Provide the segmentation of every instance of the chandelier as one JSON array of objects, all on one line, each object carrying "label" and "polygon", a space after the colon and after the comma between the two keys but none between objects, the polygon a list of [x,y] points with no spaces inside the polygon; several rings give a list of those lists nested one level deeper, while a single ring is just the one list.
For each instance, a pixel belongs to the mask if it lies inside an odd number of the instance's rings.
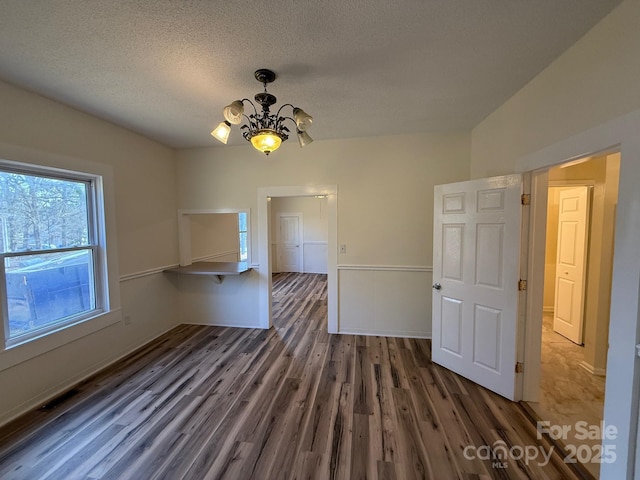
[{"label": "chandelier", "polygon": [[[280,144],[288,139],[290,130],[283,122],[291,121],[295,124],[297,137],[301,148],[314,141],[306,132],[312,123],[312,117],[299,108],[289,104],[282,105],[275,114],[270,114],[270,107],[275,104],[277,100],[275,96],[267,92],[267,84],[275,81],[276,75],[273,71],[266,69],[258,69],[254,74],[256,79],[264,85],[264,92],[257,93],[254,98],[256,103],[261,106],[261,112],[258,111],[254,103],[246,98],[234,101],[223,109],[224,120],[210,134],[222,143],[226,144],[230,133],[232,124],[237,125],[243,122],[243,117],[247,122],[240,127],[244,138],[252,143],[255,148],[267,155],[279,148]],[[286,107],[292,107],[292,116],[281,116],[281,112]],[[244,112],[245,101],[253,108],[253,112],[247,116]]]}]

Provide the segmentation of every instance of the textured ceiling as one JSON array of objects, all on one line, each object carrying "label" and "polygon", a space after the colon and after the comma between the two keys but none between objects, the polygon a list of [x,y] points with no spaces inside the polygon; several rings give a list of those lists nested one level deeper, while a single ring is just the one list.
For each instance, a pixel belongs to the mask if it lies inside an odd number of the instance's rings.
[{"label": "textured ceiling", "polygon": [[[233,99],[251,97],[263,88],[252,76],[256,68],[271,68],[279,77],[268,89],[281,103],[294,103],[315,117],[310,133],[315,140],[403,133],[469,130],[523,86],[610,11],[621,0],[272,0],[268,2],[241,0],[0,0],[0,78],[106,119],[174,147],[218,146],[208,132],[221,121],[221,109]],[[230,144],[245,142],[235,126]]]}]

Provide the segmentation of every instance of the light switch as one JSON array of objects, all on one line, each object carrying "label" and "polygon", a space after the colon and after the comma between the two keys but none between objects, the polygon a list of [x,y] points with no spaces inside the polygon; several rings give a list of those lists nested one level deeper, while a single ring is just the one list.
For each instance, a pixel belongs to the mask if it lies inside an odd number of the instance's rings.
[{"label": "light switch", "polygon": [[340,254],[346,254],[347,249],[346,244],[341,244],[340,247]]}]

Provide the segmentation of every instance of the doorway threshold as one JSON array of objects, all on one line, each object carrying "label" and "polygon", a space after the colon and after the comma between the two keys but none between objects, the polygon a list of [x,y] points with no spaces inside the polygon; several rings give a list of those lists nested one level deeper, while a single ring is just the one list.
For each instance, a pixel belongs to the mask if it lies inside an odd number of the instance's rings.
[{"label": "doorway threshold", "polygon": [[[573,463],[564,461],[568,458],[573,458],[575,461],[575,452],[570,452],[562,441],[554,437],[543,431],[538,434],[542,437],[539,442],[548,448],[552,448],[554,453],[550,460],[557,466],[562,466],[572,474],[576,480],[598,480],[582,463],[576,461]],[[526,418],[530,421],[533,428],[539,433],[538,423],[543,421],[529,403],[525,401],[520,401],[518,403]]]}]

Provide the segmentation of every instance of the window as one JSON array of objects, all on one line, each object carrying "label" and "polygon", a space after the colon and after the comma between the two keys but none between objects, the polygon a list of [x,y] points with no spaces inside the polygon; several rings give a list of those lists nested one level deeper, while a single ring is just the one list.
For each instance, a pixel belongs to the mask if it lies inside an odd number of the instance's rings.
[{"label": "window", "polygon": [[105,310],[106,284],[102,277],[104,257],[100,234],[102,227],[98,214],[99,210],[96,183],[100,178],[96,176],[36,167],[11,167],[1,166],[0,172],[0,274],[5,346],[17,344],[93,317]]},{"label": "window", "polygon": [[239,262],[247,262],[248,258],[248,239],[247,212],[239,212],[238,215],[239,241]]}]

